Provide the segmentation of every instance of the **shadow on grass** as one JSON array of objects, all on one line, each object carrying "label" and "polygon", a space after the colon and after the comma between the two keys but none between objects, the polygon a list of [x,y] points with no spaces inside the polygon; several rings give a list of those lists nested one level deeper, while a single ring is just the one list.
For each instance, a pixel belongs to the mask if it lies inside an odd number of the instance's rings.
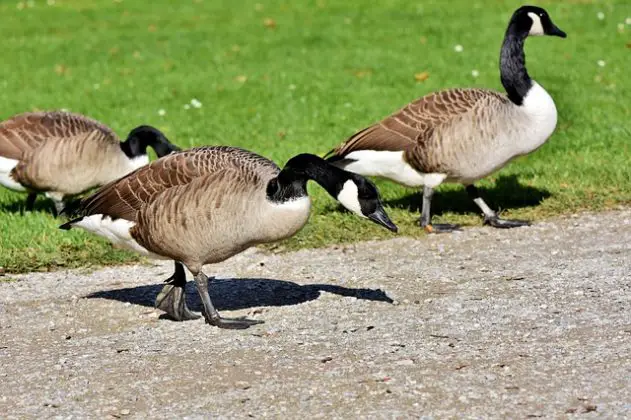
[{"label": "shadow on grass", "polygon": [[25,193],[22,199],[15,200],[7,203],[0,203],[0,212],[13,213],[26,214],[32,212],[39,212],[53,214],[54,208],[53,202],[43,197],[37,199],[34,204],[33,210],[26,210],[26,199],[27,195]]},{"label": "shadow on grass", "polygon": [[[317,299],[322,291],[359,299],[393,303],[392,299],[379,289],[357,289],[325,284],[300,285],[292,282],[268,279],[249,279],[211,279],[209,283],[209,293],[214,304],[218,310],[234,310],[265,306],[287,306],[294,305]],[[86,298],[100,298],[120,301],[153,308],[156,297],[165,284],[161,283],[154,285],[147,285],[92,293]],[[201,312],[202,305],[199,297],[192,282],[188,282],[186,298],[189,306],[193,311]]]},{"label": "shadow on grass", "polygon": [[[37,198],[33,206],[33,210],[26,210],[26,199],[27,195],[25,194],[23,199],[14,201],[7,203],[0,203],[0,212],[14,213],[18,213],[22,215],[30,213],[47,213],[54,216],[55,214],[55,207],[53,201],[40,194]],[[66,219],[78,209],[81,199],[80,197],[65,198],[65,205],[64,214],[56,216],[61,220]]]},{"label": "shadow on grass", "polygon": [[[542,200],[551,196],[549,190],[532,187],[520,184],[516,175],[499,176],[493,187],[478,187],[482,197],[493,210],[531,207],[539,205]],[[440,191],[433,196],[431,209],[433,215],[440,215],[444,213],[455,213],[459,214],[480,213],[479,209],[469,197],[464,188],[459,188],[454,190]],[[407,209],[412,212],[420,212],[422,201],[422,193],[419,191],[394,200],[385,200],[384,203],[389,207]]]}]

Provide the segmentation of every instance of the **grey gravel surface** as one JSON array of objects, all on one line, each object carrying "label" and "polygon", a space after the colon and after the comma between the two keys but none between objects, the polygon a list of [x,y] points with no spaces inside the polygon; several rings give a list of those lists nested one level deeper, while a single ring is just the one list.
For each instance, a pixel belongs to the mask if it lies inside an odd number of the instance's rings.
[{"label": "grey gravel surface", "polygon": [[[217,275],[210,291],[223,315],[247,315],[267,322],[244,331],[222,330],[205,325],[202,320],[179,323],[165,319],[151,306],[164,278],[171,274],[172,263],[106,268],[94,272],[66,271],[18,276],[14,281],[0,280],[0,412],[5,417],[205,417],[364,418],[451,417],[500,418],[631,417],[631,210],[574,216],[507,231],[481,227],[417,240],[405,238],[275,255],[252,249],[222,264],[206,267],[207,275]],[[190,282],[189,295],[191,308],[198,311],[201,305]]]}]

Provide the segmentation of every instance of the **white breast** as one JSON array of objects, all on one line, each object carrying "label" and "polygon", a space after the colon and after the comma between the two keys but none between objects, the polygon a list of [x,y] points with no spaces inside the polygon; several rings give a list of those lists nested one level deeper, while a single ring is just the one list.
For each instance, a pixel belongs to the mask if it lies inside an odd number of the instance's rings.
[{"label": "white breast", "polygon": [[533,81],[533,86],[524,98],[521,108],[526,117],[528,122],[527,132],[523,134],[523,138],[516,139],[516,146],[519,150],[519,154],[524,154],[532,152],[544,144],[554,131],[557,123],[557,109],[551,96],[537,83]]},{"label": "white breast", "polygon": [[165,258],[149,251],[138,243],[131,235],[130,230],[136,223],[123,219],[112,220],[109,216],[100,214],[94,214],[83,218],[72,225],[78,227],[102,237],[106,239],[113,244],[136,252],[142,255],[157,259],[161,259]]},{"label": "white breast", "polygon": [[10,177],[10,173],[13,169],[19,162],[18,160],[11,159],[0,157],[0,185],[13,190],[18,191],[27,191],[22,185],[18,183]]},{"label": "white breast", "polygon": [[554,102],[548,93],[539,85],[533,81],[533,86],[525,97],[520,107],[510,103],[511,111],[499,116],[502,120],[498,121],[496,135],[491,138],[480,138],[475,149],[467,150],[467,154],[459,158],[458,176],[452,180],[466,184],[472,183],[500,169],[513,159],[532,152],[542,146],[554,131],[557,121],[557,112]]},{"label": "white breast", "polygon": [[286,211],[300,213],[309,213],[310,209],[311,202],[309,196],[304,196],[294,200],[290,200],[280,203],[270,203],[272,211],[277,211],[282,212]]},{"label": "white breast", "polygon": [[250,219],[254,223],[251,227],[257,242],[271,242],[290,237],[302,229],[309,219],[311,202],[308,196],[304,196],[297,199],[279,203],[267,202],[263,209],[257,214],[257,219]]},{"label": "white breast", "polygon": [[148,164],[149,162],[149,158],[147,154],[145,154],[129,159],[128,158],[130,168],[129,172],[131,172],[139,168]]}]

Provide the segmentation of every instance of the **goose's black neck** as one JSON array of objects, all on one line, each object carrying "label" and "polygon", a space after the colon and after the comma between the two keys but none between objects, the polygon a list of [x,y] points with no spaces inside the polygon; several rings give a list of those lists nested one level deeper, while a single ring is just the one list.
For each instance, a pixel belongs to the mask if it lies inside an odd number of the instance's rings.
[{"label": "goose's black neck", "polygon": [[306,183],[310,180],[315,181],[334,197],[341,188],[345,180],[343,176],[344,171],[328,163],[323,159],[315,155],[309,154],[300,154],[290,159],[286,164],[277,177],[271,180],[267,186],[267,196],[269,200],[279,203],[297,199],[307,195]]},{"label": "goose's black neck", "polygon": [[509,99],[517,105],[522,105],[524,98],[532,86],[532,80],[528,74],[525,65],[525,59],[524,46],[525,40],[528,35],[528,31],[520,28],[516,23],[512,22],[507,29],[501,50],[500,57],[500,67],[501,81],[507,93]]},{"label": "goose's black neck", "polygon": [[147,154],[147,144],[143,143],[136,137],[131,137],[120,143],[120,147],[127,157],[131,159]]}]

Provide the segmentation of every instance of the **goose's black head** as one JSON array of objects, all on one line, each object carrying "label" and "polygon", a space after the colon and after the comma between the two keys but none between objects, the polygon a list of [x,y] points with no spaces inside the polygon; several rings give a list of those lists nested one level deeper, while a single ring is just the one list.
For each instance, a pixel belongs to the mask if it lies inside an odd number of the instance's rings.
[{"label": "goose's black head", "polygon": [[267,195],[270,200],[276,202],[283,202],[307,195],[306,184],[308,180],[313,180],[323,187],[329,194],[340,202],[345,208],[361,217],[366,218],[396,233],[398,228],[389,218],[382,205],[377,188],[367,179],[362,176],[344,170],[330,164],[316,155],[304,153],[291,158],[280,173],[277,178],[271,180],[267,187]]},{"label": "goose's black head", "polygon": [[514,12],[509,24],[509,30],[517,33],[523,36],[541,36],[543,35],[558,36],[564,39],[567,35],[553,23],[546,10],[542,8],[534,6],[522,6]]},{"label": "goose's black head", "polygon": [[139,156],[146,155],[146,150],[149,146],[153,148],[158,158],[165,156],[173,152],[182,150],[170,142],[160,130],[151,126],[143,125],[135,128],[129,133],[127,139],[121,144],[121,148],[126,155],[130,158],[134,158]]},{"label": "goose's black head", "polygon": [[374,184],[362,176],[345,171],[341,171],[346,175],[337,182],[335,198],[347,209],[361,217],[364,217],[388,229],[393,232],[397,232],[398,228],[389,218],[382,205],[378,191]]}]

